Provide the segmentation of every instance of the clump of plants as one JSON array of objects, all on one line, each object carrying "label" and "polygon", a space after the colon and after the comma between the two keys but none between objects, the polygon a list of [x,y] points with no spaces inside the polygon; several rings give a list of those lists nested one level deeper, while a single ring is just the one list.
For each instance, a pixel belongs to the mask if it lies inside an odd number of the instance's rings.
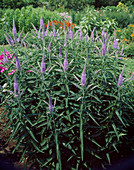
[{"label": "clump of plants", "polygon": [[[27,166],[30,162],[31,166],[35,166],[39,169],[85,169],[105,167],[111,164],[111,156],[113,152],[118,152],[118,148],[125,138],[128,145],[134,140],[134,134],[127,140],[129,131],[134,123],[133,104],[134,99],[132,82],[134,74],[127,80],[125,77],[125,65],[123,65],[119,57],[122,57],[122,51],[118,45],[115,31],[114,40],[111,42],[109,35],[105,31],[103,26],[102,34],[100,37],[95,35],[93,30],[90,37],[82,33],[82,27],[75,32],[71,25],[68,30],[65,26],[61,35],[57,33],[55,26],[52,21],[52,26],[53,30],[49,32],[49,23],[46,29],[44,23],[43,18],[41,18],[39,31],[34,25],[33,40],[31,44],[25,39],[21,40],[21,34],[19,37],[19,41],[17,41],[15,22],[13,25],[13,38],[7,34],[5,35],[12,49],[13,59],[10,63],[5,55],[4,55],[8,69],[4,71],[6,83],[0,87],[2,99],[1,103],[8,113],[3,116],[4,112],[1,116],[2,119],[5,115],[9,119],[5,129],[12,128],[12,133],[8,141],[13,140],[17,142],[16,146],[13,151],[13,154],[17,149],[22,155],[20,161],[25,160]],[[7,74],[12,70],[16,70],[12,75]]]}]

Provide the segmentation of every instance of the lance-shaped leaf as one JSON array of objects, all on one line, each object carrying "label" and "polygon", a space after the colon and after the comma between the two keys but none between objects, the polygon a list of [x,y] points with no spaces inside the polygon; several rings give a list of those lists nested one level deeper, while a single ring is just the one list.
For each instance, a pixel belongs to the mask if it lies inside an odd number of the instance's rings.
[{"label": "lance-shaped leaf", "polygon": [[17,93],[17,92],[20,93],[19,86],[18,87],[17,77],[15,73],[14,82],[14,92]]},{"label": "lance-shaped leaf", "polygon": [[41,66],[41,73],[45,73],[45,63],[44,58],[45,60],[45,55],[43,51],[43,54]]},{"label": "lance-shaped leaf", "polygon": [[84,86],[86,83],[86,62],[82,73],[81,80],[81,86]]},{"label": "lance-shaped leaf", "polygon": [[53,110],[53,108],[51,96],[49,94],[49,108],[50,114]]},{"label": "lance-shaped leaf", "polygon": [[16,67],[17,69],[21,69],[20,63],[18,58],[16,54],[14,54],[16,59]]},{"label": "lance-shaped leaf", "polygon": [[64,61],[64,71],[67,71],[68,69],[68,52],[67,50],[66,55]]},{"label": "lance-shaped leaf", "polygon": [[12,31],[14,39],[15,41],[16,37],[16,31],[15,22],[13,18],[13,27]]},{"label": "lance-shaped leaf", "polygon": [[123,73],[124,75],[125,64],[123,68],[123,69],[120,75],[119,76],[118,82],[118,86],[121,86],[123,83]]}]

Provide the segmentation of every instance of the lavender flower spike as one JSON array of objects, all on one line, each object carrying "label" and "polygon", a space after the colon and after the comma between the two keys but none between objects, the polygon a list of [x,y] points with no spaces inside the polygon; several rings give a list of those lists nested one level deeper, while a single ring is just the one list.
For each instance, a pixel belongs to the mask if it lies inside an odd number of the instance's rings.
[{"label": "lavender flower spike", "polygon": [[105,34],[104,29],[105,29],[105,25],[103,25],[102,34],[102,38]]},{"label": "lavender flower spike", "polygon": [[81,86],[84,86],[86,83],[86,62],[82,73],[81,80]]},{"label": "lavender flower spike", "polygon": [[45,34],[47,35],[48,34],[49,26],[49,22],[48,20],[47,28]]},{"label": "lavender flower spike", "polygon": [[17,78],[16,74],[15,73],[14,84],[14,90],[15,94],[16,92],[20,93],[18,85]]},{"label": "lavender flower spike", "polygon": [[53,108],[51,96],[49,94],[49,108],[50,114],[53,110]]},{"label": "lavender flower spike", "polygon": [[68,51],[67,50],[66,55],[64,61],[64,71],[67,71],[68,69],[68,60],[67,59],[68,55]]},{"label": "lavender flower spike", "polygon": [[51,49],[51,46],[52,40],[51,40],[48,47],[48,52],[51,52],[50,47]]},{"label": "lavender flower spike", "polygon": [[117,44],[116,35],[116,31],[114,31],[114,48],[117,48]]},{"label": "lavender flower spike", "polygon": [[40,24],[40,30],[42,28],[44,24],[43,17],[41,15]]},{"label": "lavender flower spike", "polygon": [[91,32],[92,41],[94,41],[94,34],[95,28],[94,26],[92,33]]},{"label": "lavender flower spike", "polygon": [[123,83],[123,73],[124,75],[125,64],[123,68],[123,69],[120,75],[119,76],[118,82],[118,86],[121,86]]},{"label": "lavender flower spike", "polygon": [[60,45],[59,57],[62,57],[62,50]]},{"label": "lavender flower spike", "polygon": [[45,61],[44,63],[45,55],[43,51],[43,54],[41,66],[41,73],[45,73]]},{"label": "lavender flower spike", "polygon": [[21,32],[21,33],[20,33],[18,38],[17,41],[18,43],[20,41],[21,37],[21,36],[23,32],[23,28]]},{"label": "lavender flower spike", "polygon": [[15,22],[13,18],[13,29],[12,29],[14,40],[16,39],[16,31]]},{"label": "lavender flower spike", "polygon": [[16,59],[16,67],[18,70],[21,69],[20,63],[18,58],[16,54],[14,54]]},{"label": "lavender flower spike", "polygon": [[68,45],[67,44],[67,33],[65,33],[65,35],[64,46]]},{"label": "lavender flower spike", "polygon": [[82,40],[82,27],[81,25],[80,34],[80,40]]}]

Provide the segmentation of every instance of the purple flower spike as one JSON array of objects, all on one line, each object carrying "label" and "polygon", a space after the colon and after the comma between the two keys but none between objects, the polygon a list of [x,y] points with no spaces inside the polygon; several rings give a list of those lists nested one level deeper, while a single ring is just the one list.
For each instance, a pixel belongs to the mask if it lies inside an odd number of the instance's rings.
[{"label": "purple flower spike", "polygon": [[45,37],[45,25],[43,23],[42,33],[42,37]]},{"label": "purple flower spike", "polygon": [[87,51],[87,62],[89,59],[89,55]]},{"label": "purple flower spike", "polygon": [[43,51],[43,54],[41,66],[41,73],[45,73],[45,61],[44,63],[45,55]]},{"label": "purple flower spike", "polygon": [[106,46],[107,38],[107,34],[105,33],[103,37],[102,48],[102,55],[105,55],[106,53]]},{"label": "purple flower spike", "polygon": [[33,27],[36,32],[37,34],[38,32],[38,31],[34,25],[32,24]]},{"label": "purple flower spike", "polygon": [[84,86],[86,83],[86,62],[82,73],[81,80],[81,86]]},{"label": "purple flower spike", "polygon": [[18,85],[17,78],[16,74],[15,73],[14,82],[14,92],[17,93],[17,92],[20,93]]},{"label": "purple flower spike", "polygon": [[51,96],[49,94],[49,108],[50,114],[53,110],[53,108]]},{"label": "purple flower spike", "polygon": [[67,71],[68,69],[68,60],[67,59],[68,55],[68,51],[67,50],[66,55],[64,61],[64,71]]},{"label": "purple flower spike", "polygon": [[80,42],[82,39],[82,27],[81,25],[80,34]]},{"label": "purple flower spike", "polygon": [[21,69],[20,63],[18,58],[16,54],[15,53],[16,63],[16,67],[17,69]]},{"label": "purple flower spike", "polygon": [[59,57],[62,57],[62,50],[60,45]]},{"label": "purple flower spike", "polygon": [[64,21],[64,31],[66,31],[66,26]]},{"label": "purple flower spike", "polygon": [[95,28],[94,26],[92,33],[91,32],[92,41],[94,41],[94,34]]},{"label": "purple flower spike", "polygon": [[69,31],[68,37],[72,39],[73,39],[73,33],[71,29]]},{"label": "purple flower spike", "polygon": [[117,48],[117,44],[116,35],[116,31],[114,31],[114,48]]},{"label": "purple flower spike", "polygon": [[68,45],[67,44],[67,33],[65,33],[65,35],[64,46]]},{"label": "purple flower spike", "polygon": [[121,56],[123,56],[123,46],[120,53]]},{"label": "purple flower spike", "polygon": [[15,22],[13,18],[13,29],[12,29],[14,40],[16,39],[16,31]]},{"label": "purple flower spike", "polygon": [[44,24],[43,17],[41,15],[40,24],[40,30]]},{"label": "purple flower spike", "polygon": [[48,34],[49,26],[49,22],[48,20],[47,28],[45,34],[47,35]]},{"label": "purple flower spike", "polygon": [[21,37],[21,36],[23,32],[23,28],[21,32],[21,33],[20,33],[18,38],[17,41],[18,43],[20,41]]},{"label": "purple flower spike", "polygon": [[104,29],[105,29],[105,25],[103,25],[102,34],[102,38],[105,34]]},{"label": "purple flower spike", "polygon": [[51,46],[52,40],[51,40],[48,47],[48,52],[51,52],[51,48],[50,50]]},{"label": "purple flower spike", "polygon": [[123,73],[124,75],[125,64],[123,68],[123,69],[120,75],[119,76],[118,82],[118,86],[121,86],[123,83]]}]

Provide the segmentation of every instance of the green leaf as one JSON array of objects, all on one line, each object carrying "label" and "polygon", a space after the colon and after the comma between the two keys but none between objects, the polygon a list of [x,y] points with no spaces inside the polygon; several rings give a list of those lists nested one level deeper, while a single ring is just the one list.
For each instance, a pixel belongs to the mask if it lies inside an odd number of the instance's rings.
[{"label": "green leaf", "polygon": [[118,111],[116,110],[115,112],[117,116],[123,125],[126,127],[126,126],[123,121]]}]

